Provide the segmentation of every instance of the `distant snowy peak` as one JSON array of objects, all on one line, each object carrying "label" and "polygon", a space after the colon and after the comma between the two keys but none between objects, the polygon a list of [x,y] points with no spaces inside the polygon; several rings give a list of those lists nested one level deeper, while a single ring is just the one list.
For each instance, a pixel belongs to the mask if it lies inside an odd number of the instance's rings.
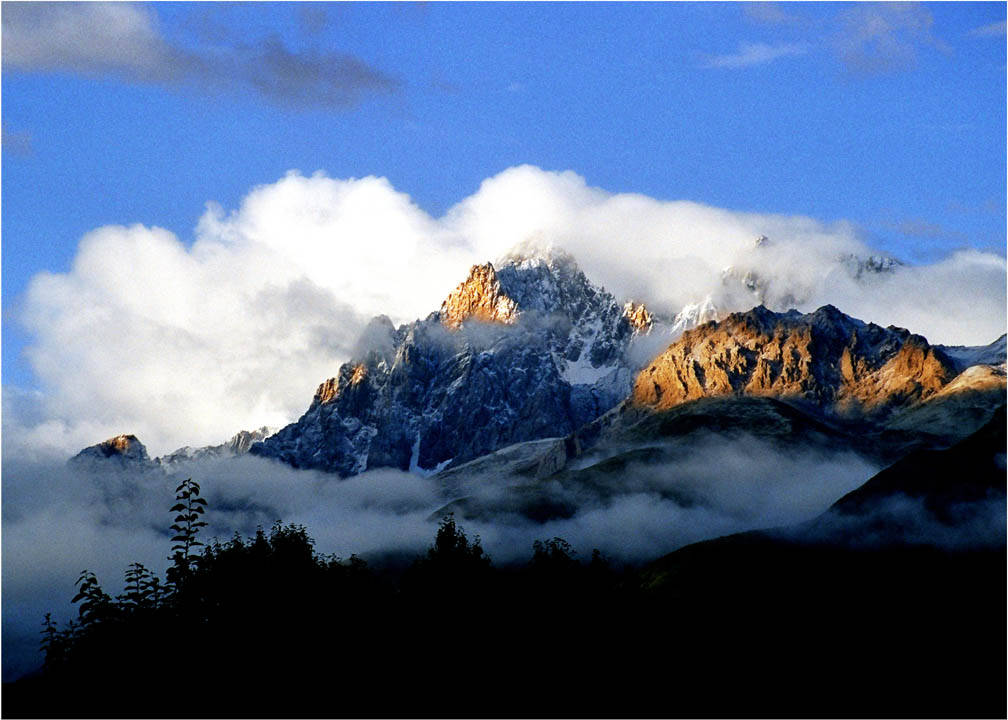
[{"label": "distant snowy peak", "polygon": [[225,442],[219,445],[194,448],[187,446],[155,459],[154,463],[166,468],[170,468],[184,462],[208,458],[225,457],[232,457],[246,454],[256,442],[260,442],[274,433],[277,429],[264,426],[255,430],[248,431],[242,430]]},{"label": "distant snowy peak", "polygon": [[[721,310],[741,310],[757,303],[776,311],[782,311],[808,303],[814,293],[815,285],[807,283],[782,282],[773,261],[774,242],[765,236],[760,236],[735,264],[726,266],[721,272],[721,285],[714,295]],[[876,282],[893,275],[905,267],[904,263],[890,255],[876,254],[864,256],[851,253],[836,255],[830,272],[858,283],[869,283]]]},{"label": "distant snowy peak", "polygon": [[134,469],[171,469],[183,463],[206,458],[225,457],[233,457],[247,453],[253,444],[264,440],[276,431],[264,426],[258,429],[250,431],[240,431],[225,442],[219,445],[194,448],[187,446],[152,460],[143,444],[133,435],[120,435],[93,446],[84,449],[71,459],[70,463],[95,468],[108,468],[110,460],[115,466]]},{"label": "distant snowy peak", "polygon": [[849,275],[856,280],[875,275],[881,275],[894,273],[905,264],[897,259],[890,256],[880,255],[872,255],[866,258],[859,257],[853,254],[849,254],[840,258],[840,262],[847,270]]},{"label": "distant snowy peak", "polygon": [[946,346],[942,345],[936,346],[946,353],[961,371],[972,366],[981,365],[1001,365],[1006,364],[1006,337],[1004,334],[989,345],[983,346]]},{"label": "distant snowy peak", "polygon": [[679,334],[697,327],[707,322],[720,320],[721,314],[711,296],[707,295],[701,302],[688,304],[676,315],[672,322],[671,330],[672,334]]}]

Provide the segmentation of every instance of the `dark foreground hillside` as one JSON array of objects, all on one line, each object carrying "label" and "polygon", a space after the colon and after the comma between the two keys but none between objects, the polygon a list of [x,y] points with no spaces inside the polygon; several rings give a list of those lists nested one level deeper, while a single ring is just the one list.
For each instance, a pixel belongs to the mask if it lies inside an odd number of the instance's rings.
[{"label": "dark foreground hillside", "polygon": [[619,574],[599,562],[575,565],[559,545],[545,547],[528,567],[496,571],[467,550],[451,559],[436,555],[392,581],[359,565],[312,563],[303,535],[290,529],[238,552],[226,550],[206,576],[197,604],[155,617],[105,621],[107,626],[39,675],[3,688],[4,717],[604,716],[992,717],[1005,715],[1005,550],[956,553],[910,548],[857,551],[737,542],[694,546],[666,570],[659,583],[651,572]]},{"label": "dark foreground hillside", "polygon": [[378,566],[318,556],[304,528],[288,525],[196,551],[200,514],[197,485],[179,486],[186,502],[176,506],[175,562],[164,584],[134,565],[123,594],[112,599],[85,573],[77,588],[80,623],[41,633],[48,651],[42,672],[3,687],[4,717],[599,717],[1004,717],[1006,713],[1006,555],[1004,543],[922,543],[918,526],[908,534],[905,514],[881,512],[897,497],[919,502],[947,538],[984,520],[993,504],[1004,516],[1004,414],[996,422],[954,448],[893,465],[820,518],[798,528],[735,535],[686,547],[643,568],[613,568],[602,557],[576,558],[561,539],[537,543],[525,565],[497,568],[450,517],[444,518],[427,556]]}]

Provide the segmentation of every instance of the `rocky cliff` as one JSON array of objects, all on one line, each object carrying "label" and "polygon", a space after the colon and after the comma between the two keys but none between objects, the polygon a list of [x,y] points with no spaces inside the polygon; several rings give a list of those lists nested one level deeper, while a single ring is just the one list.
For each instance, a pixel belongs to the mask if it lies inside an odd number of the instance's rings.
[{"label": "rocky cliff", "polygon": [[919,403],[938,393],[960,373],[954,361],[938,347],[931,346],[925,338],[893,326],[885,328],[847,316],[829,304],[805,316],[794,310],[778,314],[761,306],[687,331],[636,377],[631,398],[636,405],[659,410],[704,397],[735,395],[773,396],[841,417],[883,417],[895,410]]}]

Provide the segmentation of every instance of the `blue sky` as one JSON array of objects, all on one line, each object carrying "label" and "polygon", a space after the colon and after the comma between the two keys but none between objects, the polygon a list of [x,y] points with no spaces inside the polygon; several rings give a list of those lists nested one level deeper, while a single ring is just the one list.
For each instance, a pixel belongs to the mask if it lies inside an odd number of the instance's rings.
[{"label": "blue sky", "polygon": [[1004,256],[1006,217],[1006,7],[1004,3],[870,4],[575,3],[351,4],[143,4],[106,22],[76,16],[79,27],[51,22],[52,7],[3,3],[2,293],[3,297],[3,383],[30,387],[37,381],[22,351],[32,338],[17,322],[19,303],[33,275],[69,271],[82,235],[103,225],[140,223],[167,228],[187,245],[209,200],[233,210],[255,186],[277,182],[290,169],[337,178],[384,177],[434,218],[476,191],[483,180],[520,163],[580,174],[590,186],[667,200],[687,200],[736,211],[806,215],[824,222],[850,220],[867,243],[912,263],[930,263],[968,246]]}]

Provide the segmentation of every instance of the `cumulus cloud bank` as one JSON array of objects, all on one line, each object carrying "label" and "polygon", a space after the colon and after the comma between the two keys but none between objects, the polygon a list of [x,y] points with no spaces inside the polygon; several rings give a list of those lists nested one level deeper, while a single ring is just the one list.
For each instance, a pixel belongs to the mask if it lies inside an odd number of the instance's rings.
[{"label": "cumulus cloud bank", "polygon": [[[291,422],[306,408],[316,386],[346,360],[368,317],[387,313],[397,324],[427,315],[462,280],[471,264],[497,258],[527,239],[557,245],[573,253],[588,276],[623,300],[635,299],[668,314],[711,294],[722,311],[748,309],[758,301],[743,285],[746,272],[759,278],[763,301],[779,311],[794,306],[807,312],[829,302],[864,320],[903,326],[945,344],[987,344],[1005,331],[1005,257],[966,250],[927,266],[902,266],[897,272],[854,277],[848,257],[874,254],[848,223],[827,224],[805,217],[734,212],[687,201],[664,201],[637,194],[615,194],[590,186],[577,174],[520,166],[485,180],[477,191],[435,219],[382,178],[340,179],[292,172],[275,183],[253,189],[235,210],[209,205],[189,245],[161,227],[101,227],[83,237],[70,272],[36,275],[21,303],[18,318],[34,337],[26,353],[44,388],[44,394],[4,394],[4,449],[48,449],[65,454],[120,432],[136,433],[156,455],[183,445],[217,444],[240,429]],[[756,247],[760,234],[771,240]]]}]

